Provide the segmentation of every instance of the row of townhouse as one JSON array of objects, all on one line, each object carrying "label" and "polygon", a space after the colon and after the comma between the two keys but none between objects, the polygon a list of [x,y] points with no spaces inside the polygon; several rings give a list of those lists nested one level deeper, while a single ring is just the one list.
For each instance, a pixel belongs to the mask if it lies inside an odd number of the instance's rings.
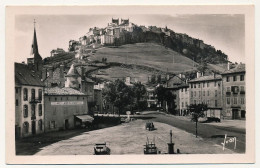
[{"label": "row of townhouse", "polygon": [[[196,78],[187,82],[183,80],[178,76],[171,78],[168,82],[168,88],[171,88],[173,94],[176,94],[175,104],[178,104],[176,109],[180,115],[185,115],[188,110],[188,106],[191,104],[200,104],[202,103],[207,104],[208,108],[206,115],[208,117],[215,117],[223,119],[246,119],[246,99],[245,94],[246,90],[245,79],[245,64],[238,64],[232,69],[229,68],[220,75],[215,74],[207,76],[203,76],[202,74],[198,73]],[[176,82],[177,78],[181,83]],[[170,83],[174,80],[174,84]]]}]

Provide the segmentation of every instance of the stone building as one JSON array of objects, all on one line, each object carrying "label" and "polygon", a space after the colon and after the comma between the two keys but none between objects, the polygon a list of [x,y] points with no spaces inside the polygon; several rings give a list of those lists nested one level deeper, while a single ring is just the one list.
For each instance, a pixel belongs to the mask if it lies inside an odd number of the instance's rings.
[{"label": "stone building", "polygon": [[203,103],[208,105],[208,111],[206,112],[206,116],[208,117],[212,117],[221,118],[222,114],[222,105],[223,107],[222,100],[222,79],[221,75],[214,74],[209,76],[204,76],[199,73],[197,73],[197,78],[194,79],[189,81],[190,99],[190,104],[199,104]]},{"label": "stone building", "polygon": [[45,132],[61,130],[70,129],[80,126],[85,122],[87,121],[92,122],[93,118],[89,116],[90,114],[88,108],[87,95],[79,91],[72,88],[65,87],[65,88],[54,87],[52,88],[46,88],[44,94],[44,102],[45,114],[44,118]]},{"label": "stone building", "polygon": [[25,64],[15,63],[15,132],[16,138],[22,137],[26,137],[32,135],[38,134],[44,132],[44,97],[43,92],[44,84],[41,80],[40,76],[36,72],[35,74],[34,68],[30,69],[28,65]]},{"label": "stone building", "polygon": [[223,114],[226,119],[245,119],[246,117],[246,96],[245,73],[246,75],[245,68],[245,64],[239,64],[234,67],[234,68],[230,69],[230,65],[228,65],[228,70],[227,70],[220,75],[222,75],[223,87]]},{"label": "stone building", "polygon": [[188,107],[190,104],[190,96],[189,85],[187,84],[183,84],[179,86],[178,95],[179,93],[179,115],[187,115],[188,113]]}]

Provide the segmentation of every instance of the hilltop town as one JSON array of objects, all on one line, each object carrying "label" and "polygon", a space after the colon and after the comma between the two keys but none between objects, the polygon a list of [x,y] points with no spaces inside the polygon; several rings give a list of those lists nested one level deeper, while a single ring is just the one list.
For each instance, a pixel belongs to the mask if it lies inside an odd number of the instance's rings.
[{"label": "hilltop town", "polygon": [[[113,19],[105,28],[93,27],[84,35],[77,40],[69,40],[68,52],[60,48],[51,50],[49,57],[42,59],[38,49],[44,46],[38,46],[37,40],[36,29],[34,29],[31,57],[27,59],[27,63],[15,63],[15,134],[17,139],[55,131],[68,130],[85,127],[92,128],[98,125],[117,125],[123,122],[131,122],[129,115],[138,116],[143,112],[150,111],[161,112],[168,115],[192,118],[194,113],[190,105],[206,105],[202,118],[207,122],[229,120],[235,120],[242,121],[246,119],[245,81],[246,79],[245,64],[229,62],[226,54],[201,40],[193,38],[185,34],[177,33],[167,27],[163,28],[152,26],[147,27],[134,24],[128,19]],[[241,147],[242,152],[245,147]],[[105,114],[107,118],[103,119]]]}]

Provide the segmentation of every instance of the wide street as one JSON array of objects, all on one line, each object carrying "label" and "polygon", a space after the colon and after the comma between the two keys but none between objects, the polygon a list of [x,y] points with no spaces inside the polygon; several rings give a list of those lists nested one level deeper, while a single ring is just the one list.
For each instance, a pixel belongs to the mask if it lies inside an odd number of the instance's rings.
[{"label": "wide street", "polygon": [[[168,115],[162,112],[147,111],[142,113],[139,115],[131,115],[131,118],[137,119],[132,121],[111,127],[97,129],[78,129],[55,132],[51,132],[23,139],[16,142],[16,151],[18,155],[29,155],[33,154],[42,155],[93,155],[93,148],[96,143],[102,143],[106,142],[111,149],[111,154],[143,154],[143,146],[149,137],[149,141],[154,140],[158,148],[162,154],[167,153],[167,143],[169,143],[169,131],[172,130],[173,136],[173,140],[175,144],[175,151],[179,148],[182,154],[217,154],[240,153],[245,153],[245,128],[243,128],[244,121],[236,121],[232,120],[219,123],[198,123],[198,137],[195,136],[195,123],[190,121],[189,117]],[[225,133],[229,137],[237,137],[236,148],[234,150],[234,143],[225,144],[225,149],[224,151],[221,144],[224,140]],[[149,121],[153,121],[156,129],[153,131],[144,130],[145,123]],[[125,115],[121,115],[121,117],[126,117]]]},{"label": "wide street", "polygon": [[[245,151],[245,143],[246,145],[245,138],[245,129],[241,128],[231,127],[233,126],[226,127],[221,126],[222,123],[218,123],[213,125],[206,123],[198,123],[198,136],[206,140],[208,140],[220,145],[224,140],[225,134],[227,134],[227,137],[236,137],[237,141],[236,142],[236,149],[234,149],[234,143],[229,145],[226,145],[226,148],[228,148],[238,153],[244,153]],[[156,112],[144,112],[145,116],[152,118],[148,120],[165,123],[185,131],[195,134],[195,123],[188,120],[182,119],[178,116],[168,115],[162,113]],[[241,124],[243,124],[243,121],[241,121]]]}]

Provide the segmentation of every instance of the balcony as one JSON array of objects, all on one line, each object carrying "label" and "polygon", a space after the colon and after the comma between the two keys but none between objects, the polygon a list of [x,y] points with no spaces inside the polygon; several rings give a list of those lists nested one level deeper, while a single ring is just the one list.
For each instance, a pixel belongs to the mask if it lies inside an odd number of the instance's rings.
[{"label": "balcony", "polygon": [[230,96],[231,94],[230,90],[229,92],[228,90],[226,93],[227,96]]},{"label": "balcony", "polygon": [[240,91],[240,94],[245,94],[245,91]]},{"label": "balcony", "polygon": [[42,99],[40,98],[35,97],[31,97],[29,102],[32,103],[41,103]]}]

